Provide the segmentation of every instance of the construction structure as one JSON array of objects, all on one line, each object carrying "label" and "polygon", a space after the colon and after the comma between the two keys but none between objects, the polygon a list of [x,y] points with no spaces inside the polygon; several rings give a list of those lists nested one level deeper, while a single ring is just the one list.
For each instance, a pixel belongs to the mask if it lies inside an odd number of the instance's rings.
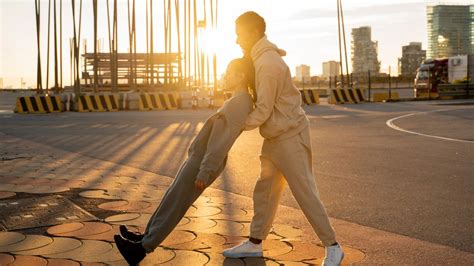
[{"label": "construction structure", "polygon": [[367,26],[352,29],[352,48],[351,52],[352,66],[352,73],[355,75],[367,75],[369,70],[374,76],[380,72],[380,61],[378,61],[378,42],[372,41],[371,32],[371,27]]},{"label": "construction structure", "polygon": [[437,5],[435,6],[427,6],[428,47],[427,55],[429,59],[440,58],[466,54],[474,54],[474,5]]},{"label": "construction structure", "polygon": [[[67,18],[72,19],[73,35],[70,39],[70,48],[71,88],[78,96],[83,92],[124,91],[183,90],[201,88],[212,90],[217,90],[217,61],[215,51],[206,50],[203,40],[207,32],[216,30],[218,17],[218,0],[164,0],[159,2],[150,0],[141,1],[129,0],[118,5],[118,0],[103,1],[93,0],[84,3],[93,7],[93,52],[87,52],[87,45],[81,42],[81,32],[83,28],[83,0],[71,0],[71,10],[63,12],[63,1],[48,0],[48,15],[47,36],[39,29],[43,29],[40,24],[43,13],[40,9],[40,0],[35,0],[37,48],[37,93],[58,92],[64,91],[62,55],[63,43],[63,14],[73,14]],[[146,41],[146,51],[137,51],[137,27],[146,29],[145,35],[142,41]],[[127,52],[118,52],[119,32],[128,32]],[[45,57],[41,53],[42,38],[47,38],[46,71],[42,69],[41,61]],[[107,28],[107,42],[99,42],[98,30],[100,26]],[[50,49],[53,53],[54,73],[50,76]],[[118,19],[127,21],[127,29],[118,29]],[[118,9],[126,7],[127,17],[119,16]],[[137,17],[146,18],[143,25],[137,25]],[[99,14],[99,9],[107,12],[105,24],[104,17]],[[160,51],[156,50],[157,45],[156,39],[160,41]],[[49,84],[50,77],[54,77],[54,84]],[[103,52],[104,44],[108,46],[108,51]],[[137,10],[144,13],[138,15]]]}]

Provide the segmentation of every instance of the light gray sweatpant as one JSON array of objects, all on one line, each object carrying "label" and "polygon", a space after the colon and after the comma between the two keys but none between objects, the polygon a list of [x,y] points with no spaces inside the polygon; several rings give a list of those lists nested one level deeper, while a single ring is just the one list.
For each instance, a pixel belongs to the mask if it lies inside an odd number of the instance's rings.
[{"label": "light gray sweatpant", "polygon": [[266,239],[273,222],[281,196],[287,182],[294,197],[319,238],[325,246],[333,245],[336,241],[336,237],[323,204],[320,199],[315,180],[312,171],[312,154],[309,127],[308,127],[298,134],[292,137],[281,140],[265,140],[262,147],[261,160],[261,173],[254,190],[253,198],[254,204],[254,215],[252,219],[250,237],[258,239]]},{"label": "light gray sweatpant", "polygon": [[[203,156],[191,155],[184,161],[171,185],[167,190],[158,207],[150,219],[144,233],[144,237],[141,242],[147,253],[151,252],[162,243],[165,239],[174,229],[183,217],[189,208],[198,197],[202,194],[203,190],[199,189],[195,187],[195,182]],[[215,181],[216,177],[210,177],[211,179],[208,185]]]}]

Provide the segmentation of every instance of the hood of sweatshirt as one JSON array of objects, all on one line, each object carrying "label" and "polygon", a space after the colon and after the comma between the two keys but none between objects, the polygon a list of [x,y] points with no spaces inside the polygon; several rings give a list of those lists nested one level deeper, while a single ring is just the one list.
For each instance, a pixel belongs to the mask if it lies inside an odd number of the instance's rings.
[{"label": "hood of sweatshirt", "polygon": [[266,35],[260,39],[252,48],[250,52],[251,56],[254,61],[258,59],[262,54],[268,51],[276,51],[280,56],[284,56],[286,55],[286,51],[277,47],[276,45],[269,41],[268,41]]}]

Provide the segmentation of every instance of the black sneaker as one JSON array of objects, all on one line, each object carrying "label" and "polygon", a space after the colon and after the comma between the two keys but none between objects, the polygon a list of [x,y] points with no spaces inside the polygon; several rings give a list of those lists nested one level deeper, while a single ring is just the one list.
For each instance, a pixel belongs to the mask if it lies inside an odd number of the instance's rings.
[{"label": "black sneaker", "polygon": [[123,238],[119,235],[115,235],[114,238],[117,247],[121,254],[129,264],[130,265],[136,265],[145,258],[146,254],[146,252],[142,245],[138,242],[134,242],[127,240]]},{"label": "black sneaker", "polygon": [[120,235],[124,238],[131,241],[135,242],[139,242],[143,239],[144,235],[142,234],[130,231],[128,229],[126,226],[127,225],[120,225],[119,227]]}]

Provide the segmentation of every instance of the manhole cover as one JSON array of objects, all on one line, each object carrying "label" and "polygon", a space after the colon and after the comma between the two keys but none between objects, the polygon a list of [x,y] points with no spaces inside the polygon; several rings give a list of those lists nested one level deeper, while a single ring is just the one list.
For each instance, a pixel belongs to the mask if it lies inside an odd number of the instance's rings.
[{"label": "manhole cover", "polygon": [[0,224],[3,228],[3,230],[14,230],[32,228],[55,225],[65,223],[83,221],[99,220],[96,217],[73,203],[67,199],[56,195],[51,196],[17,199],[0,200]]}]

